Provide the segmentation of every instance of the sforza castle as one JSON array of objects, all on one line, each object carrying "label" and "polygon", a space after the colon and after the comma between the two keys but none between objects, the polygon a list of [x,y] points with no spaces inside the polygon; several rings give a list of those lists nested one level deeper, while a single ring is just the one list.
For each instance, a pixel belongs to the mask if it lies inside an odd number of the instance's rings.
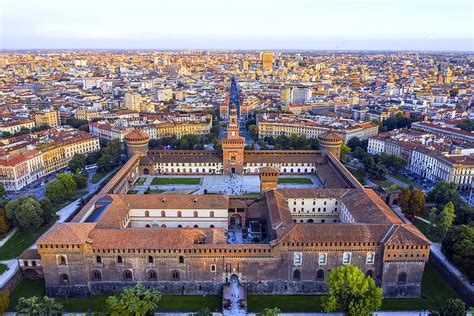
[{"label": "sforza castle", "polygon": [[[385,297],[420,297],[423,271],[429,255],[430,243],[413,225],[404,223],[371,189],[364,188],[339,161],[342,137],[332,131],[319,135],[320,150],[285,151],[259,150],[244,150],[245,140],[239,133],[236,111],[231,109],[227,136],[222,142],[222,152],[204,151],[148,151],[148,135],[135,130],[125,137],[129,160],[104,188],[89,201],[70,222],[56,224],[37,241],[37,249],[26,251],[20,258],[20,266],[24,274],[35,272],[45,277],[47,295],[58,297],[79,297],[94,294],[112,293],[138,282],[167,294],[219,294],[232,278],[237,278],[249,293],[268,294],[316,294],[326,292],[325,279],[331,269],[348,264],[357,266],[381,286]],[[258,174],[260,178],[260,195],[125,194],[140,175],[171,175]],[[320,178],[323,188],[277,189],[278,176],[284,174],[311,174]]]}]

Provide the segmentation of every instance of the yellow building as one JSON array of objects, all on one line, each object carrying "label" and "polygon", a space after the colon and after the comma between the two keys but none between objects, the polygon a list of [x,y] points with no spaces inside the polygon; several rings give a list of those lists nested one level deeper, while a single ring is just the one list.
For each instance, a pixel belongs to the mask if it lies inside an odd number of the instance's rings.
[{"label": "yellow building", "polygon": [[271,71],[273,70],[274,54],[271,52],[264,52],[261,57],[262,61],[263,69],[265,71]]},{"label": "yellow building", "polygon": [[58,111],[46,111],[42,112],[36,113],[34,117],[36,126],[37,126],[47,125],[52,128],[57,128],[59,125],[59,115]]}]

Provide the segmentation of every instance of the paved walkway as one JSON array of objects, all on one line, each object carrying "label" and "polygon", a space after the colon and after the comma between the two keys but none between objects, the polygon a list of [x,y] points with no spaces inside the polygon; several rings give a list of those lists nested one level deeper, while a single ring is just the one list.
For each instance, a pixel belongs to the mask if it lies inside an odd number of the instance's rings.
[{"label": "paved walkway", "polygon": [[[0,275],[0,289],[13,277],[13,275],[19,270],[18,261],[15,257],[15,259],[0,261],[1,264],[5,264],[9,269]],[[77,209],[81,203],[81,197],[66,206],[56,213],[59,217],[58,222],[65,222]],[[89,183],[88,188],[89,193],[84,196],[84,199],[95,192],[95,191],[100,185],[104,181],[112,174],[117,170],[113,170],[103,177],[99,182],[95,184]],[[36,243],[29,247],[32,249],[36,249]],[[91,179],[91,174],[88,178]]]}]

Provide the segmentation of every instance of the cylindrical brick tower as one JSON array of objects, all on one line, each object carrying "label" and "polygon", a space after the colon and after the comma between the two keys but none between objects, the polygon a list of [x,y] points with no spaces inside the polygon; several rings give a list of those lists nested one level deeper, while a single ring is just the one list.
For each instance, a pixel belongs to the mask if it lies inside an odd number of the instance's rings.
[{"label": "cylindrical brick tower", "polygon": [[125,135],[124,139],[126,146],[127,150],[127,154],[129,158],[134,154],[136,153],[140,153],[144,155],[146,155],[146,154],[148,150],[149,139],[149,135],[145,132],[144,132],[136,130]]},{"label": "cylindrical brick tower", "polygon": [[324,155],[328,155],[326,154],[331,153],[339,159],[340,157],[341,146],[343,141],[343,137],[342,135],[332,131],[328,131],[323,133],[318,136],[319,144],[319,148],[321,152]]}]

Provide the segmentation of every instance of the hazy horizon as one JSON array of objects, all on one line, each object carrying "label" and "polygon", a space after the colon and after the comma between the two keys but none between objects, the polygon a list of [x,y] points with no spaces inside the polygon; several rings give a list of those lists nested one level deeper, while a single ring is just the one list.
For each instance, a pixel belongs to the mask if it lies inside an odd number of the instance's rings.
[{"label": "hazy horizon", "polygon": [[52,0],[37,1],[29,0],[20,1],[4,0],[1,5],[0,44],[1,50],[101,50],[300,50],[323,51],[384,51],[473,52],[473,5],[471,1],[463,0],[442,1],[438,0],[291,0],[230,1],[212,0],[166,0],[158,1],[144,0],[126,1],[100,0],[84,0],[78,5],[70,6],[68,1]]}]

